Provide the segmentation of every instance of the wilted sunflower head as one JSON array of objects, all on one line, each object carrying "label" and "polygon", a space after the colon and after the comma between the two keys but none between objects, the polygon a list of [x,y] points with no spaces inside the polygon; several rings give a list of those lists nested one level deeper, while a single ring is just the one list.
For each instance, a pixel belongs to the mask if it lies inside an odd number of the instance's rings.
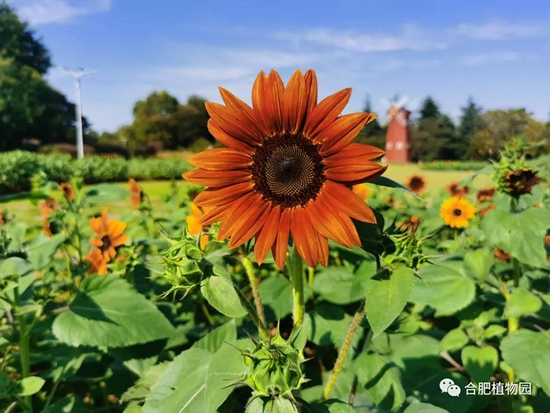
[{"label": "wilted sunflower head", "polygon": [[453,182],[446,186],[448,190],[451,195],[452,196],[456,196],[460,197],[464,196],[468,194],[470,189],[468,186],[462,186],[457,182]]},{"label": "wilted sunflower head", "polygon": [[75,191],[73,187],[70,183],[66,182],[64,182],[59,185],[60,188],[63,192],[66,199],[70,202],[75,198]]},{"label": "wilted sunflower head", "polygon": [[476,193],[476,198],[477,202],[481,204],[482,203],[487,202],[493,199],[494,193],[496,188],[492,187],[489,188],[481,189]]},{"label": "wilted sunflower head", "polygon": [[420,175],[413,175],[408,179],[407,183],[407,187],[413,192],[417,194],[419,194],[425,189],[426,185],[425,179]]},{"label": "wilted sunflower head", "polygon": [[441,212],[440,217],[444,219],[445,225],[455,228],[464,228],[468,226],[470,221],[475,215],[476,209],[467,199],[455,196],[442,203],[440,210]]},{"label": "wilted sunflower head", "polygon": [[518,197],[522,195],[531,193],[532,188],[540,182],[541,180],[537,172],[527,168],[518,168],[506,172],[501,179],[500,186],[503,191],[513,197]]},{"label": "wilted sunflower head", "polygon": [[201,225],[207,225],[221,220],[218,239],[230,238],[229,248],[235,248],[255,237],[255,253],[257,261],[261,264],[271,247],[278,268],[282,269],[285,264],[288,243],[291,236],[299,253],[309,266],[328,265],[328,238],[348,247],[361,244],[351,218],[367,222],[375,222],[374,214],[361,197],[351,191],[350,186],[376,179],[387,167],[372,161],[383,155],[383,151],[372,146],[352,142],[364,126],[377,117],[370,113],[357,113],[339,116],[351,96],[351,89],[344,89],[317,103],[317,79],[314,71],[310,70],[303,74],[299,69],[294,73],[285,87],[278,73],[273,70],[267,75],[262,71],[257,77],[252,88],[252,108],[225,89],[219,88],[225,105],[209,102],[204,104],[211,118],[208,123],[209,132],[226,147],[207,150],[191,158],[190,163],[200,168],[184,174],[184,178],[192,183],[209,187],[193,200],[197,206],[210,206],[214,208],[201,218]]}]

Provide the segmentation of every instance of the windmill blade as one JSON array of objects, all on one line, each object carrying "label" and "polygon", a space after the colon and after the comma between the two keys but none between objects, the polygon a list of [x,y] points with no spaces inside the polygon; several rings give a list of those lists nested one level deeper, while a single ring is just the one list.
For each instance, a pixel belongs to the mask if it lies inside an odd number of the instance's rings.
[{"label": "windmill blade", "polygon": [[409,101],[409,97],[407,96],[403,96],[397,101],[395,105],[397,108],[401,108]]},{"label": "windmill blade", "polygon": [[407,106],[410,111],[414,111],[418,108],[419,104],[419,100],[417,99],[412,99]]},{"label": "windmill blade", "polygon": [[389,110],[392,106],[392,105],[389,100],[383,98],[383,99],[380,100],[380,103],[384,108]]}]

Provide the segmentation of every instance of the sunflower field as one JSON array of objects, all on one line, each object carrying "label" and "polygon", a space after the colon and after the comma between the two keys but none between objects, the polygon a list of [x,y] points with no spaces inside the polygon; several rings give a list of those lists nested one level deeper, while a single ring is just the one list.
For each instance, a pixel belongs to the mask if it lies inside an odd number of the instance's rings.
[{"label": "sunflower field", "polygon": [[[0,216],[0,408],[3,412],[250,413],[361,413],[545,413],[550,411],[550,163],[548,157],[530,159],[523,154],[529,149],[521,138],[514,139],[495,162],[478,169],[470,178],[435,191],[421,174],[399,183],[384,176],[389,167],[378,162],[384,152],[377,148],[352,142],[363,126],[376,117],[367,113],[341,115],[352,91],[347,88],[318,102],[315,72],[296,72],[285,86],[276,71],[259,75],[253,85],[252,108],[223,88],[219,88],[225,105],[208,102],[209,129],[222,146],[196,154],[188,161],[194,166],[159,204],[154,204],[139,179],[131,178],[125,187],[111,183],[85,184],[80,174],[58,183],[40,171],[31,177],[29,199],[39,211],[39,224],[18,219],[19,211],[2,208]],[[476,186],[482,177],[491,185]]]}]

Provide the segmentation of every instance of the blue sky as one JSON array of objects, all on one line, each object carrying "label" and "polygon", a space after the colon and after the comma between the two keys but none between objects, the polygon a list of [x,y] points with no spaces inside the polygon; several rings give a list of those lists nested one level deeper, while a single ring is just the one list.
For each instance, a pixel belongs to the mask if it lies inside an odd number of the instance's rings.
[{"label": "blue sky", "polygon": [[[224,86],[249,103],[252,82],[260,70],[278,69],[285,82],[294,70],[314,68],[317,72],[321,98],[350,85],[354,93],[346,112],[361,111],[367,94],[371,96],[374,112],[384,117],[384,108],[379,102],[398,93],[419,101],[431,94],[443,111],[456,118],[469,95],[486,110],[525,107],[541,120],[547,120],[550,107],[550,2],[538,0],[476,0],[388,1],[370,0],[280,0],[276,2],[249,0],[8,0],[44,41],[51,52],[53,64],[73,68],[96,69],[98,73],[85,77],[82,82],[83,111],[97,131],[112,131],[131,121],[133,104],[155,90],[167,90],[183,102],[193,93],[220,102],[217,86]],[[49,81],[72,100],[74,96],[72,80],[53,68],[48,74]]]}]

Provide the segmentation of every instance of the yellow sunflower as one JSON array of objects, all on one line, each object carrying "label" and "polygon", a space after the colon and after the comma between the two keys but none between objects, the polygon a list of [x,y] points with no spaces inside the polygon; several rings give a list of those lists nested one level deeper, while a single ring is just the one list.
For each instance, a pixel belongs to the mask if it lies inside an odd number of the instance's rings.
[{"label": "yellow sunflower", "polygon": [[364,184],[356,184],[358,185],[354,185],[352,189],[354,193],[355,193],[360,196],[363,200],[366,200],[370,195],[370,189]]},{"label": "yellow sunflower", "polygon": [[[204,214],[202,210],[194,203],[190,204],[191,215],[186,217],[186,221],[190,234],[194,236],[200,234],[204,232],[203,225],[201,225],[200,220]],[[208,235],[201,235],[199,243],[201,250],[204,250],[208,242]],[[204,208],[205,212],[207,212],[209,208]]]},{"label": "yellow sunflower", "polygon": [[442,203],[440,210],[441,212],[440,217],[444,219],[445,225],[455,228],[464,228],[468,226],[471,219],[475,216],[476,209],[467,199],[456,196],[454,196]]},{"label": "yellow sunflower", "polygon": [[252,87],[252,108],[224,88],[219,89],[225,105],[209,102],[205,106],[211,118],[208,123],[209,132],[227,148],[210,149],[191,158],[190,163],[199,168],[183,175],[188,182],[209,187],[195,198],[196,205],[214,207],[200,219],[201,225],[208,225],[221,220],[218,239],[230,238],[229,248],[235,248],[255,237],[255,259],[261,264],[271,248],[278,268],[284,268],[290,236],[302,258],[311,267],[328,264],[328,238],[348,247],[361,244],[351,218],[374,223],[375,216],[364,200],[350,189],[354,185],[372,180],[382,174],[387,168],[372,161],[384,155],[383,151],[372,146],[351,142],[365,125],[375,119],[376,115],[369,113],[357,113],[339,116],[351,96],[351,89],[344,89],[317,103],[317,80],[314,70],[309,70],[304,74],[298,70],[293,74],[285,87],[278,73],[273,70],[267,75],[261,71]]}]

